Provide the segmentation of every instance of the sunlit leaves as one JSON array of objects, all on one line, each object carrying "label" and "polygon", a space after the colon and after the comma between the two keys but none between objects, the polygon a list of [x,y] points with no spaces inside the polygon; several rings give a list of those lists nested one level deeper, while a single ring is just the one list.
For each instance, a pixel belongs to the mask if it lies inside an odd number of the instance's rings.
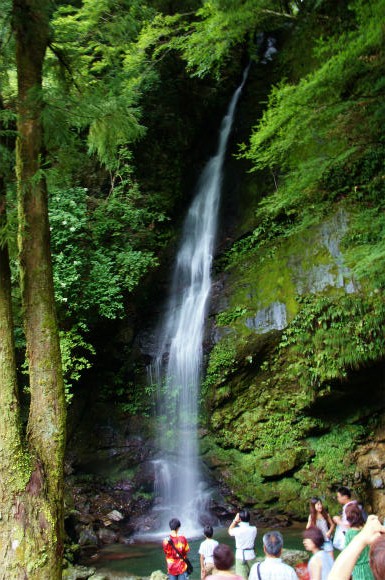
[{"label": "sunlit leaves", "polygon": [[[374,6],[369,19],[362,23],[360,29],[323,42],[324,50],[329,56],[323,64],[296,84],[284,82],[272,90],[268,106],[250,141],[250,146],[244,154],[253,162],[255,169],[270,168],[285,172],[278,191],[265,201],[265,205],[275,211],[301,203],[301,196],[308,191],[316,189],[318,181],[330,165],[350,156],[360,147],[374,138],[373,132],[378,133],[381,127],[378,121],[367,124],[367,118],[377,114],[381,101],[381,89],[375,88],[382,77],[375,71],[383,60],[381,27],[377,18],[378,7],[385,3],[380,0]],[[371,54],[376,54],[377,58],[367,58]],[[373,86],[373,76],[377,81]],[[359,2],[357,9],[360,13]]]},{"label": "sunlit leaves", "polygon": [[[138,34],[145,21],[153,12],[140,2],[129,2],[125,0],[100,0],[93,2],[86,0],[81,7],[65,6],[60,7],[53,22],[54,32],[54,41],[51,45],[47,63],[47,87],[58,83],[61,88],[59,107],[66,112],[66,122],[69,127],[88,130],[87,143],[89,152],[96,155],[101,162],[111,169],[116,167],[115,161],[120,146],[127,145],[141,136],[144,130],[140,123],[140,111],[138,106],[141,95],[140,85],[143,80],[143,71],[146,54],[136,46]],[[50,105],[50,91],[47,90],[47,104]],[[51,106],[56,107],[55,100]]]},{"label": "sunlit leaves", "polygon": [[[145,244],[144,233],[149,225],[156,219],[156,215],[144,209],[137,208],[129,196],[117,191],[104,200],[91,200],[86,189],[80,188],[71,188],[64,191],[55,191],[50,201],[50,216],[56,298],[66,317],[76,317],[81,320],[96,316],[113,319],[123,316],[126,295],[136,287],[146,271],[157,263],[152,251],[141,248]],[[96,202],[98,207],[91,213],[89,206]]]},{"label": "sunlit leaves", "polygon": [[219,77],[232,57],[233,48],[247,45],[251,57],[256,57],[257,34],[262,30],[267,32],[278,27],[289,18],[293,18],[297,8],[292,2],[290,13],[286,13],[280,1],[262,0],[245,0],[241,2],[232,0],[223,1],[206,0],[200,8],[195,13],[168,15],[157,15],[154,19],[143,31],[140,38],[141,46],[146,49],[153,47],[152,54],[155,59],[160,58],[166,51],[175,50],[180,53],[187,64],[187,68],[191,75],[201,77],[211,75]]},{"label": "sunlit leaves", "polygon": [[176,48],[180,49],[189,69],[194,75],[202,77],[210,73],[218,74],[231,56],[231,51],[235,46],[247,42],[250,50],[253,46],[256,53],[255,43],[256,33],[262,30],[266,32],[275,26],[287,16],[282,10],[280,2],[267,2],[263,0],[246,0],[242,3],[230,1],[224,2],[206,1],[197,13],[197,18],[190,27],[189,34],[178,38],[175,43]]},{"label": "sunlit leaves", "polygon": [[118,154],[119,147],[135,140],[144,134],[145,128],[139,124],[139,113],[137,109],[130,107],[124,102],[124,98],[117,96],[113,96],[107,99],[102,111],[99,115],[95,116],[90,124],[88,138],[88,146],[90,153],[97,153],[99,160],[108,167],[113,167],[116,158]]}]

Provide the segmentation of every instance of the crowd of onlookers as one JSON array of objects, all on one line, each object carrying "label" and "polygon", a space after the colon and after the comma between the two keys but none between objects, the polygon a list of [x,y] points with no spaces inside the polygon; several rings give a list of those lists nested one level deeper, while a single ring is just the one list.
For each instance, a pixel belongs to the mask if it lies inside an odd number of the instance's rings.
[{"label": "crowd of onlookers", "polygon": [[[254,547],[258,529],[250,523],[250,513],[245,508],[236,514],[228,529],[229,535],[235,539],[235,555],[230,547],[213,539],[213,529],[211,525],[205,526],[204,531],[205,540],[199,546],[201,580],[295,580],[299,578],[310,580],[385,580],[385,528],[375,515],[367,516],[361,504],[352,498],[349,488],[342,486],[337,490],[337,500],[342,508],[342,514],[331,517],[319,497],[315,497],[310,500],[310,511],[305,531],[303,533],[303,546],[312,554],[306,566],[302,564],[293,569],[281,559],[284,541],[281,533],[275,530],[265,533],[263,537],[264,560],[257,562]],[[170,522],[171,535],[163,540],[163,549],[165,553],[169,580],[186,580],[193,569],[188,558],[189,546],[186,538],[178,533],[182,523],[174,517]],[[334,560],[334,550],[341,552]]]}]

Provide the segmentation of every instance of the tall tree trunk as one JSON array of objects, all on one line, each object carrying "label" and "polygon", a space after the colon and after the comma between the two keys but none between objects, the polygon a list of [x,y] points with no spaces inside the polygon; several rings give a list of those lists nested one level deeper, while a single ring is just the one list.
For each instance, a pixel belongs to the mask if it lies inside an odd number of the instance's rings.
[{"label": "tall tree trunk", "polygon": [[[4,557],[0,564],[0,579],[24,579],[55,580],[61,578],[63,543],[63,470],[65,435],[65,403],[58,330],[55,309],[50,246],[46,184],[41,165],[43,149],[43,132],[41,120],[42,103],[41,98],[43,61],[49,37],[49,18],[52,7],[50,0],[13,0],[13,27],[15,35],[18,82],[18,135],[16,161],[18,188],[19,239],[21,283],[31,398],[25,445],[26,453],[21,453],[16,464],[20,475],[17,488],[10,491],[13,497],[13,505],[7,521],[2,523],[6,546],[1,548]],[[1,476],[8,480],[8,472]],[[8,431],[9,422],[3,428]]]},{"label": "tall tree trunk", "polygon": [[[22,470],[23,456],[21,440],[21,428],[16,373],[16,369],[13,334],[13,323],[11,299],[11,280],[9,263],[8,246],[5,238],[6,218],[6,210],[5,181],[4,176],[0,173],[0,471],[1,475],[0,480],[0,578],[12,578],[7,573],[7,569],[2,567],[2,562],[10,560],[8,552],[12,552],[12,542],[17,541],[17,535],[13,535],[15,513],[14,494],[25,487],[28,480],[28,470]],[[23,472],[27,471],[27,478],[23,477]]]}]

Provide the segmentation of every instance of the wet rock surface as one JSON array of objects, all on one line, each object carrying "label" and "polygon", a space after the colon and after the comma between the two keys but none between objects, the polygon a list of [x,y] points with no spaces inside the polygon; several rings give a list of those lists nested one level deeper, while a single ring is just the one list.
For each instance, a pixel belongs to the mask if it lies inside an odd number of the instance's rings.
[{"label": "wet rock surface", "polygon": [[[91,550],[101,546],[116,543],[127,543],[132,533],[142,525],[142,514],[148,512],[152,503],[153,475],[150,468],[150,460],[154,452],[150,437],[150,429],[145,420],[131,417],[130,419],[115,406],[104,402],[95,402],[73,417],[71,426],[72,434],[67,445],[66,474],[66,530],[70,541],[78,544],[85,550]],[[148,528],[152,522],[147,521]]]}]

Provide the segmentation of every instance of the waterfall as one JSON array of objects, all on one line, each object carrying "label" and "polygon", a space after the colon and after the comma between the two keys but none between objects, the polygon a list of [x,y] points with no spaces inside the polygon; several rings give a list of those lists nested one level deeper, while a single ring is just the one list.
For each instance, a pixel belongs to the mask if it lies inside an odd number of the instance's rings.
[{"label": "waterfall", "polygon": [[236,106],[249,70],[245,70],[241,84],[235,91],[221,125],[217,152],[207,163],[198,181],[197,192],[185,219],[181,241],[175,264],[168,306],[160,326],[158,348],[154,363],[150,369],[151,379],[158,387],[157,411],[159,444],[161,451],[160,458],[154,461],[156,498],[155,507],[162,514],[160,524],[162,529],[167,530],[170,517],[177,517],[181,520],[184,533],[192,535],[198,530],[199,518],[208,502],[209,494],[203,481],[198,456],[198,405],[202,358],[202,346],[205,318],[211,283],[210,273],[217,229],[218,213],[225,155]]}]

